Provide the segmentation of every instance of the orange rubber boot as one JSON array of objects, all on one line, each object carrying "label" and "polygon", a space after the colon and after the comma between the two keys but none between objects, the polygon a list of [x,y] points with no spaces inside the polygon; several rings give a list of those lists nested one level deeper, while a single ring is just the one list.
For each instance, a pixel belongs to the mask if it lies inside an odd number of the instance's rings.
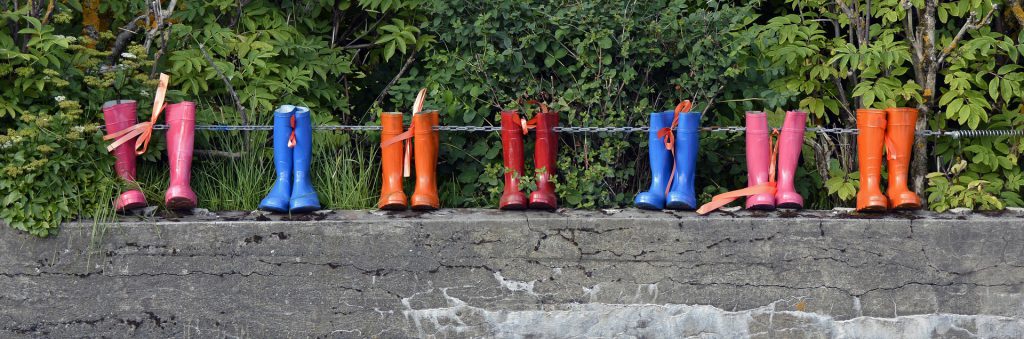
[{"label": "orange rubber boot", "polygon": [[918,115],[918,110],[913,108],[889,108],[885,110],[888,114],[888,123],[886,132],[888,159],[888,186],[886,191],[890,202],[889,207],[893,209],[910,210],[921,208],[921,200],[919,196],[908,188],[908,175],[912,149],[915,136],[915,126]]},{"label": "orange rubber boot", "polygon": [[415,171],[416,179],[415,190],[410,202],[413,210],[431,210],[439,208],[439,202],[436,177],[436,168],[438,159],[439,139],[439,131],[434,131],[433,127],[439,125],[439,115],[437,111],[428,111],[414,114],[412,122],[414,145]]},{"label": "orange rubber boot", "polygon": [[[403,190],[403,166],[404,150],[402,141],[385,146],[382,145],[381,161],[383,182],[380,199],[378,203],[378,208],[386,210],[404,210],[408,207],[406,195]],[[381,114],[381,124],[382,128],[381,139],[382,143],[399,135],[403,132],[403,115],[399,112],[386,112]]]},{"label": "orange rubber boot", "polygon": [[887,197],[880,191],[881,179],[881,169],[883,145],[886,123],[886,114],[885,110],[869,109],[857,109],[858,145],[858,157],[860,177],[860,189],[857,194],[857,211],[868,211],[872,212],[885,211],[888,206]]}]

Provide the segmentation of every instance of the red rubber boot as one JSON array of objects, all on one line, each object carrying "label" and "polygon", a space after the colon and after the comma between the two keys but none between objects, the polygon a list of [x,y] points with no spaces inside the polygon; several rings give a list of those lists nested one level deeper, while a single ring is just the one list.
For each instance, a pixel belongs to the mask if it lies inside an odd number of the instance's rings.
[{"label": "red rubber boot", "polygon": [[189,209],[197,206],[197,198],[189,184],[194,142],[195,114],[195,104],[188,101],[166,106],[166,122],[169,127],[166,135],[170,169],[170,184],[165,194],[165,206],[169,209]]},{"label": "red rubber boot", "polygon": [[[107,133],[115,133],[137,124],[136,102],[132,100],[107,101],[102,107],[107,130]],[[132,141],[122,144],[111,152],[116,158],[115,171],[121,179],[131,182],[135,181],[136,171],[136,155],[134,147],[135,143],[133,138]],[[117,211],[130,210],[147,206],[144,194],[140,190],[134,189],[123,192],[114,203]]]},{"label": "red rubber boot", "polygon": [[499,209],[506,210],[516,210],[525,209],[528,204],[527,197],[520,189],[521,176],[524,174],[524,151],[522,127],[520,123],[520,118],[517,111],[503,111],[501,114],[501,131],[503,151],[505,188],[499,204]]},{"label": "red rubber boot", "polygon": [[556,167],[558,142],[557,133],[553,130],[558,124],[558,112],[547,112],[546,107],[542,106],[542,112],[538,113],[536,129],[535,159],[534,164],[537,174],[537,189],[529,195],[529,207],[533,209],[545,209],[552,210],[558,207],[554,184],[550,179],[557,171]]}]

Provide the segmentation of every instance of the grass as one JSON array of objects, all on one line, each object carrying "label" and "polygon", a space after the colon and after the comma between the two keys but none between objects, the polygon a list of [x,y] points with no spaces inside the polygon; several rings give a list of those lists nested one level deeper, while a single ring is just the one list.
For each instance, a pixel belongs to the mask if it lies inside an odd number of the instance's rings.
[{"label": "grass", "polygon": [[[216,132],[198,131],[196,145],[207,145],[234,157],[212,156],[197,152],[193,160],[191,185],[199,200],[199,207],[213,211],[238,210],[255,210],[275,181],[273,151],[269,144],[269,131],[255,131],[245,135],[240,132]],[[379,151],[375,143],[369,141],[362,135],[355,136],[338,133],[315,132],[311,170],[314,180],[314,185],[324,209],[364,209],[374,207],[379,189],[379,164],[375,159]],[[138,177],[142,189],[151,205],[162,206],[165,191],[169,183],[169,169],[165,159],[158,162],[140,162]],[[249,140],[247,146],[243,140]]]}]

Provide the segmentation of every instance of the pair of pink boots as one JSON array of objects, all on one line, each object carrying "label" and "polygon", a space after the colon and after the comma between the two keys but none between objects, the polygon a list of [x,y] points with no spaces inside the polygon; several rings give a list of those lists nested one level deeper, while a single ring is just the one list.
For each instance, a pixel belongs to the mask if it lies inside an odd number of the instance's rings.
[{"label": "pair of pink boots", "polygon": [[788,111],[776,145],[772,143],[772,131],[768,126],[766,112],[746,112],[746,155],[748,170],[748,187],[746,188],[717,195],[708,203],[700,207],[696,212],[703,215],[728,204],[742,197],[746,197],[746,209],[773,210],[777,208],[803,209],[804,202],[802,196],[796,192],[794,184],[795,173],[803,144],[807,113],[798,111]]},{"label": "pair of pink boots", "polygon": [[[194,142],[195,114],[195,103],[187,101],[166,106],[167,140],[167,148],[170,166],[170,184],[165,194],[165,206],[169,209],[189,209],[197,206],[197,198],[189,184]],[[136,101],[130,100],[108,101],[103,106],[104,117],[108,133],[115,133],[137,125]],[[110,152],[117,158],[115,169],[118,176],[126,181],[135,182],[136,162],[135,138],[129,142],[123,143]],[[114,202],[117,211],[121,212],[148,206],[144,195],[140,190],[134,189],[122,192]]]},{"label": "pair of pink boots", "polygon": [[[763,112],[746,112],[746,155],[748,170],[748,187],[765,186],[775,185],[775,192],[755,194],[747,197],[746,202],[746,209],[773,210],[777,207],[798,209],[803,207],[804,203],[802,196],[795,191],[794,180],[796,170],[803,144],[807,113],[798,111],[788,111],[778,138],[777,149],[770,149],[772,144],[771,133],[767,123],[767,115]],[[775,161],[772,155],[777,155],[777,168]],[[777,171],[777,182],[775,177]]]}]

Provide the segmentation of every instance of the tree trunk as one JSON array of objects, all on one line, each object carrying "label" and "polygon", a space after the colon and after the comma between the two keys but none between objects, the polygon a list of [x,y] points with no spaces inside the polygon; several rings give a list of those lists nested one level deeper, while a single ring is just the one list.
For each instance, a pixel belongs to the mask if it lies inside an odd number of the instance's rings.
[{"label": "tree trunk", "polygon": [[99,38],[100,26],[99,10],[100,6],[100,0],[85,0],[81,2],[82,8],[82,23],[83,35],[89,37],[92,41],[88,43],[87,47],[94,48]]}]

